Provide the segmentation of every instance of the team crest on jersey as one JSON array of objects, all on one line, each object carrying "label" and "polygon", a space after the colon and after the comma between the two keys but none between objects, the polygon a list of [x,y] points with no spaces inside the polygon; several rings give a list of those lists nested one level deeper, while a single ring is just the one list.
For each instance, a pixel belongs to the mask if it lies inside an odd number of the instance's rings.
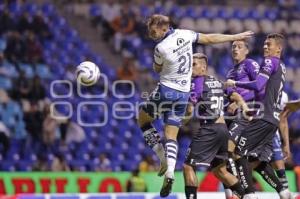
[{"label": "team crest on jersey", "polygon": [[184,39],[182,38],[178,38],[177,41],[177,46],[182,45],[184,43]]},{"label": "team crest on jersey", "polygon": [[244,68],[244,64],[240,65],[237,71],[238,74],[241,74],[242,73]]}]

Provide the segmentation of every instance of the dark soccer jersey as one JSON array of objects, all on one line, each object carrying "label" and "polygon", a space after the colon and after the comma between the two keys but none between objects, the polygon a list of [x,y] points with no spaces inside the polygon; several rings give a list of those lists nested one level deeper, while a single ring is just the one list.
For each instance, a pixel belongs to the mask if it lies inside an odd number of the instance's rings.
[{"label": "dark soccer jersey", "polygon": [[285,80],[285,76],[286,70],[285,65],[279,58],[275,57],[266,57],[261,68],[260,73],[261,74],[267,78],[269,78],[265,88],[265,93],[264,97],[262,101],[264,105],[263,113],[264,113],[263,119],[277,125],[279,124],[280,104],[280,100],[282,95],[282,91],[284,84]]},{"label": "dark soccer jersey", "polygon": [[[226,76],[227,79],[231,79],[235,81],[242,81],[240,82],[247,81],[251,81],[255,80],[258,74],[260,68],[259,64],[255,61],[251,59],[246,59],[241,62],[233,67],[233,68],[229,70]],[[250,101],[254,100],[255,96],[255,92],[252,90],[250,90],[243,88],[238,87],[234,88],[231,87],[226,89],[226,95],[230,95],[234,92],[236,92],[242,96],[245,101]]]},{"label": "dark soccer jersey", "polygon": [[223,85],[221,82],[212,76],[201,76],[194,78],[192,81],[192,87],[190,100],[195,106],[198,111],[197,112],[197,118],[199,118],[201,122],[201,123],[205,123],[210,122],[219,118],[223,113],[224,100],[223,95],[224,97]]}]

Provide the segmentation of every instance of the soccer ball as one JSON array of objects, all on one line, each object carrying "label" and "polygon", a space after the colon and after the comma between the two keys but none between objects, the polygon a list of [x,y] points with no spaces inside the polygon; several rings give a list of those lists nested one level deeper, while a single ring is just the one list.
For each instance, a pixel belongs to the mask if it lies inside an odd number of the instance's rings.
[{"label": "soccer ball", "polygon": [[98,80],[100,76],[100,72],[99,67],[94,63],[89,61],[85,61],[81,63],[77,66],[76,74],[77,76],[77,81],[81,84],[85,86],[90,86],[95,84]]}]

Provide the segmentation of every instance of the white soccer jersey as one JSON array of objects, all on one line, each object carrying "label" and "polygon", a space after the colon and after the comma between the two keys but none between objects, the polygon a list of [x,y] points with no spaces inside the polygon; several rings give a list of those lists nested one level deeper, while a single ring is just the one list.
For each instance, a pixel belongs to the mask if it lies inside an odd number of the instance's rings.
[{"label": "white soccer jersey", "polygon": [[283,91],[282,94],[280,102],[280,110],[283,111],[287,102],[288,102],[288,97],[287,93]]},{"label": "white soccer jersey", "polygon": [[178,29],[170,30],[165,38],[156,45],[154,52],[154,62],[158,65],[162,65],[162,70],[160,73],[160,83],[168,87],[181,91],[186,92],[190,92],[191,83],[193,52],[192,48],[192,44],[197,41],[198,34],[192,31],[188,30]]},{"label": "white soccer jersey", "polygon": [[[285,107],[287,102],[288,102],[288,97],[287,93],[283,91],[282,94],[280,101],[280,110],[283,111]],[[276,135],[279,139],[280,141],[280,137],[281,137],[278,129],[276,132]]]}]

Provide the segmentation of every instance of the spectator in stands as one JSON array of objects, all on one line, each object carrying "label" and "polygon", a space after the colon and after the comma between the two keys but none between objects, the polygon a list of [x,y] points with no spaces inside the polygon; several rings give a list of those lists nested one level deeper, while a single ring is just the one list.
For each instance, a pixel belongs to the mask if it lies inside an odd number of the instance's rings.
[{"label": "spectator in stands", "polygon": [[38,105],[36,102],[31,102],[30,105],[28,112],[25,112],[24,116],[25,126],[27,132],[30,137],[29,144],[30,145],[34,147],[36,147],[37,143],[41,142],[42,134],[41,135],[42,130],[43,118],[43,113],[39,110]]},{"label": "spectator in stands", "polygon": [[121,50],[121,46],[123,39],[124,39],[134,31],[135,22],[133,13],[130,11],[129,6],[127,3],[125,3],[121,10],[121,14],[112,21],[112,28],[113,28],[115,32],[114,37],[114,49],[116,52],[120,52]]},{"label": "spectator in stands", "polygon": [[5,156],[10,147],[10,141],[9,139],[10,135],[10,131],[1,120],[0,123],[0,143],[1,143],[3,147],[3,153],[1,154]]},{"label": "spectator in stands", "polygon": [[50,31],[49,28],[48,24],[45,22],[44,18],[45,18],[42,13],[43,12],[39,12],[33,17],[32,24],[32,29],[37,35],[41,40],[42,41],[46,39],[51,39],[52,36]]},{"label": "spectator in stands", "polygon": [[144,157],[142,161],[143,162],[140,162],[139,166],[139,170],[142,172],[155,171],[157,168],[153,159],[151,155],[148,155]]},{"label": "spectator in stands", "polygon": [[105,153],[101,153],[98,158],[99,159],[99,163],[97,165],[95,169],[95,171],[106,171],[104,172],[112,171],[111,163],[109,159],[107,157]]},{"label": "spectator in stands", "polygon": [[280,13],[280,18],[285,19],[289,21],[295,18],[296,16],[296,14],[298,10],[297,11],[296,1],[294,0],[278,0]]},{"label": "spectator in stands", "polygon": [[22,70],[20,70],[19,77],[14,80],[13,83],[13,88],[12,95],[13,99],[17,100],[19,101],[23,99],[27,99],[30,89],[30,85],[29,81],[25,76],[25,72]]},{"label": "spectator in stands", "polygon": [[122,66],[118,68],[117,73],[118,79],[123,80],[129,80],[135,82],[136,82],[137,78],[138,72],[135,65],[135,60],[131,57],[127,57],[123,58],[123,64]]},{"label": "spectator in stands", "polygon": [[7,44],[5,49],[4,52],[5,56],[8,60],[9,62],[13,63],[16,67],[16,68],[19,72],[20,70],[18,62],[20,62],[24,61],[25,50],[25,46],[24,42],[21,37],[20,33],[16,31],[14,31],[9,33],[8,35]]},{"label": "spectator in stands", "polygon": [[46,95],[45,91],[45,87],[42,85],[41,80],[39,76],[35,75],[33,78],[32,83],[30,87],[30,89],[28,93],[28,98],[30,102],[40,102],[40,101],[45,99]]},{"label": "spectator in stands", "polygon": [[26,52],[25,58],[26,62],[33,64],[34,67],[36,63],[42,63],[43,61],[43,56],[42,47],[39,42],[36,38],[35,34],[33,32],[29,31],[27,33],[25,43],[26,49],[25,53]]},{"label": "spectator in stands", "polygon": [[112,27],[112,23],[115,18],[120,16],[120,5],[113,0],[107,0],[105,4],[104,2],[101,6],[102,10],[101,8],[102,24],[103,30],[102,34],[103,40],[107,41],[111,40],[110,39],[114,34],[114,30]]},{"label": "spectator in stands", "polygon": [[5,68],[4,63],[4,56],[3,52],[0,51],[0,69]]},{"label": "spectator in stands", "polygon": [[55,156],[52,162],[51,167],[51,171],[59,172],[64,171],[70,171],[70,168],[65,159],[63,155],[64,154],[55,154]]},{"label": "spectator in stands", "polygon": [[64,124],[61,124],[61,136],[63,144],[67,144],[67,145],[72,142],[80,143],[84,141],[86,139],[84,130],[83,129],[83,128],[76,123],[70,120],[66,120],[68,121]]},{"label": "spectator in stands", "polygon": [[2,13],[0,15],[0,35],[9,31],[11,31],[15,29],[15,24],[13,19],[10,13],[7,9],[4,9]]},{"label": "spectator in stands", "polygon": [[42,129],[43,143],[49,146],[51,146],[54,142],[56,138],[56,130],[57,132],[59,125],[58,127],[58,122],[55,118],[51,117],[50,108],[50,104],[46,104],[44,108],[44,119],[42,123]]},{"label": "spectator in stands", "polygon": [[258,24],[258,31],[255,35],[255,38],[252,53],[251,51],[251,55],[256,56],[261,56],[263,53],[263,48],[261,48],[262,43],[263,44],[266,37],[266,34],[264,33],[262,28],[260,24]]},{"label": "spectator in stands", "polygon": [[39,153],[37,156],[37,162],[33,165],[32,170],[35,171],[49,171],[47,160],[46,154],[42,154],[42,151],[40,155]]},{"label": "spectator in stands", "polygon": [[29,14],[26,12],[24,12],[20,17],[17,23],[17,27],[19,32],[22,33],[26,32],[27,31],[31,30],[31,25],[29,17]]},{"label": "spectator in stands", "polygon": [[145,180],[141,177],[139,176],[139,172],[141,172],[137,169],[133,171],[132,170],[132,175],[128,180],[126,186],[127,193],[128,192],[147,192],[147,189]]}]

